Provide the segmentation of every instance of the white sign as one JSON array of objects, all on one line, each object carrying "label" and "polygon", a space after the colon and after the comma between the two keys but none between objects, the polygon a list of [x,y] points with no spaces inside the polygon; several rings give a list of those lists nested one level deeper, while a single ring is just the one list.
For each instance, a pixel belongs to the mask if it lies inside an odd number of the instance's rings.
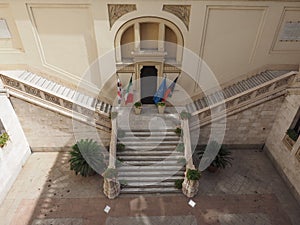
[{"label": "white sign", "polygon": [[289,21],[288,21],[284,24],[280,37],[280,41],[300,41],[300,21],[295,22]]}]

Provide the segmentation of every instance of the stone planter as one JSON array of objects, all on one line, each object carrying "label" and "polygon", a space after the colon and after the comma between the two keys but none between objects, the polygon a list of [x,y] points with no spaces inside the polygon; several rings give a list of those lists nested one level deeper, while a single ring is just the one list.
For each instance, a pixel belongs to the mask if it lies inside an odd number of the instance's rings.
[{"label": "stone planter", "polygon": [[120,184],[118,180],[116,179],[104,178],[103,191],[106,196],[110,199],[113,199],[117,197],[120,193]]},{"label": "stone planter", "polygon": [[141,114],[142,108],[143,107],[135,107],[134,109],[135,111],[136,116],[137,115]]},{"label": "stone planter", "polygon": [[165,106],[158,106],[158,110],[159,114],[164,114],[165,108]]},{"label": "stone planter", "polygon": [[198,192],[199,188],[199,180],[189,180],[186,178],[184,178],[184,180],[182,184],[182,190],[183,194],[190,198],[195,196]]}]

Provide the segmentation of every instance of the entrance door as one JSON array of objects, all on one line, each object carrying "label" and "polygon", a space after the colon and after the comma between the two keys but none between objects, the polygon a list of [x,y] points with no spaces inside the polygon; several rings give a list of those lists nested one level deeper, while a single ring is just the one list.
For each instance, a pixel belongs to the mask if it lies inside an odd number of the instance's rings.
[{"label": "entrance door", "polygon": [[141,79],[141,102],[144,104],[154,104],[153,99],[153,97],[157,89],[157,68],[156,70],[155,66],[143,66],[143,69],[142,67],[140,77]]}]

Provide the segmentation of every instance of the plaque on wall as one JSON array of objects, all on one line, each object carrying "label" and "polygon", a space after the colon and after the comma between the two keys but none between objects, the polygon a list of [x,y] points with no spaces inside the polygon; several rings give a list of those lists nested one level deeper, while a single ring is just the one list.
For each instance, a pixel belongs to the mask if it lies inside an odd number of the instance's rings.
[{"label": "plaque on wall", "polygon": [[284,42],[285,41],[292,41],[290,42],[296,41],[296,42],[300,41],[300,21],[292,22],[294,21],[287,21],[284,25],[280,35],[280,39],[279,40]]}]

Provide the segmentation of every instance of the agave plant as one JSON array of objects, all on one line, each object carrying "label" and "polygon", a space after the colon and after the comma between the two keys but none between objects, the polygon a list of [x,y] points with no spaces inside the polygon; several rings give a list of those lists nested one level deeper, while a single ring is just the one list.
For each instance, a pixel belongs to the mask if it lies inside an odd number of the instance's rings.
[{"label": "agave plant", "polygon": [[210,151],[218,151],[218,152],[214,159],[211,163],[210,166],[223,169],[227,167],[232,165],[231,161],[234,159],[231,156],[232,153],[223,145],[221,145],[215,141],[213,141],[209,143],[206,148],[200,150],[200,151],[198,154],[200,160],[201,160],[205,152],[205,150]]},{"label": "agave plant", "polygon": [[73,147],[72,145],[72,151],[70,151],[70,153],[71,157],[69,161],[70,163],[70,169],[75,171],[76,175],[80,174],[80,175],[85,177],[90,176],[96,174],[96,172],[101,173],[101,172],[106,166],[103,159],[104,158],[102,153],[104,149],[98,145],[98,143],[92,140],[84,139],[86,140],[81,140],[77,142]]}]

